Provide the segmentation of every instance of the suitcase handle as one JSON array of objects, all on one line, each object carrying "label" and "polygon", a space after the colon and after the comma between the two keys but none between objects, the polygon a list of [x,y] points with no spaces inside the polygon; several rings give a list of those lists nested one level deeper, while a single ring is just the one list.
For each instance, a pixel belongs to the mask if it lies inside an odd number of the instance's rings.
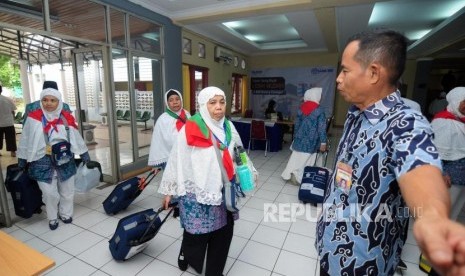
[{"label": "suitcase handle", "polygon": [[[163,206],[159,208],[154,217],[151,221],[149,225],[142,236],[136,242],[137,244],[141,244],[149,240],[153,237],[152,235],[148,236],[149,231],[153,226],[156,220],[159,216],[161,212],[165,210]],[[160,228],[171,214],[173,212],[174,208],[171,208],[177,206],[178,202],[176,201],[173,202],[169,202],[171,203],[167,206],[170,208],[168,213],[161,222],[160,224]],[[159,229],[154,233],[156,235]]]},{"label": "suitcase handle", "polygon": [[140,191],[144,190],[147,185],[156,177],[161,170],[161,168],[155,168],[150,171],[150,172],[145,178],[141,178],[138,185],[139,191]]}]

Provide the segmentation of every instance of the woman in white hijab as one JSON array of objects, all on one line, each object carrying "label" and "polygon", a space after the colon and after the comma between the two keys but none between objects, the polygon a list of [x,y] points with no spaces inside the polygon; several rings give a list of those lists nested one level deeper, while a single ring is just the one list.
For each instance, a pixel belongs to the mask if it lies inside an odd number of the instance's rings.
[{"label": "woman in white hijab", "polygon": [[446,110],[436,114],[431,123],[434,133],[434,141],[439,153],[439,155],[443,163],[444,174],[449,184],[451,184],[450,192],[452,205],[451,214],[451,219],[457,219],[465,202],[465,87],[456,87],[449,92],[446,97],[448,104]]},{"label": "woman in white hijab", "polygon": [[327,139],[326,130],[326,120],[324,110],[319,105],[320,100],[321,100],[322,88],[316,87],[306,91],[304,95],[304,101],[297,113],[294,129],[294,140],[291,146],[292,153],[287,165],[281,176],[285,180],[290,180],[291,178],[295,185],[301,183],[304,166],[313,165],[315,161],[317,151],[326,152],[326,143]]},{"label": "woman in white hijab", "polygon": [[[233,234],[234,217],[232,213],[227,211],[222,201],[222,190],[223,184],[220,166],[224,166],[229,179],[234,181],[234,167],[232,158],[234,147],[242,144],[240,137],[233,124],[225,118],[226,104],[226,98],[224,92],[216,87],[207,87],[200,91],[198,98],[200,112],[191,117],[180,131],[169,157],[158,192],[165,194],[164,207],[168,206],[172,196],[178,196],[181,224],[184,229],[183,240],[178,259],[178,266],[184,272],[190,264],[200,275],[203,268],[205,253],[207,253],[206,268],[205,275],[222,275]],[[213,143],[217,143],[223,158],[220,165]]]},{"label": "woman in white hijab", "polygon": [[[75,120],[71,113],[63,108],[62,94],[57,90],[52,88],[45,88],[40,95],[40,108],[29,112],[22,131],[18,149],[18,166],[23,169],[27,166],[29,177],[37,181],[43,195],[43,202],[45,203],[50,230],[55,230],[58,226],[58,218],[67,224],[72,222],[74,198],[74,176],[76,172],[76,166],[74,160],[74,154],[79,154],[83,162],[90,161],[87,147],[77,128]],[[57,149],[61,150],[59,154],[54,154]]]},{"label": "woman in white hijab", "polygon": [[148,165],[155,167],[157,166],[164,167],[169,156],[172,147],[180,130],[190,116],[189,112],[183,108],[183,102],[181,92],[170,88],[165,94],[165,100],[166,110],[158,118],[155,125],[152,136],[148,161]]}]

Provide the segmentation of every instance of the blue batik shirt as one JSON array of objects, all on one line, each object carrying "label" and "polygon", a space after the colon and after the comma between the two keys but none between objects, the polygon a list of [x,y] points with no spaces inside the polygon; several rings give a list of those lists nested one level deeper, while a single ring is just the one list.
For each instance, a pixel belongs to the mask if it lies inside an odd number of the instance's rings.
[{"label": "blue batik shirt", "polygon": [[406,239],[409,216],[419,215],[409,212],[401,195],[397,179],[406,173],[419,166],[427,164],[442,168],[437,150],[432,141],[433,132],[427,120],[419,113],[406,106],[401,100],[398,90],[363,111],[353,105],[349,110],[345,124],[344,131],[337,150],[336,163],[342,161],[352,167],[351,179],[353,184],[345,190],[335,186],[336,170],[326,190],[322,214],[317,225],[317,242],[321,267],[331,275],[392,275],[398,263],[402,249]]}]

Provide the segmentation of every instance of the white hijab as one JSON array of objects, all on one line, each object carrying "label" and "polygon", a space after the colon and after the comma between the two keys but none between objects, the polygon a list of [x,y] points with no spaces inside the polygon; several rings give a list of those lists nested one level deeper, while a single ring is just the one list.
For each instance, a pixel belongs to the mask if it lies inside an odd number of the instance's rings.
[{"label": "white hijab", "polygon": [[[151,140],[148,162],[148,166],[157,166],[167,162],[169,156],[174,143],[175,143],[178,133],[176,126],[176,119],[171,116],[166,112],[163,112],[158,118],[155,124]],[[165,92],[165,102],[166,108],[178,115],[182,112],[182,106],[180,110],[176,112],[170,109],[168,105],[168,94],[172,91],[178,94],[181,100],[181,105],[182,103],[182,96],[180,92],[173,89],[171,89]],[[189,112],[185,110],[186,117],[189,118],[190,116]]]},{"label": "white hijab", "polygon": [[304,97],[304,101],[314,101],[312,102],[320,103],[322,91],[322,88],[320,87],[315,87],[310,89],[309,89],[305,92]]},{"label": "white hijab", "polygon": [[211,117],[207,107],[207,104],[209,100],[216,96],[223,96],[225,101],[226,101],[225,93],[220,89],[216,87],[210,86],[212,87],[207,87],[203,89],[199,92],[198,98],[199,108],[200,114],[203,119],[209,128],[214,134],[221,142],[225,142],[225,136],[224,122],[225,118],[224,117],[217,121]]},{"label": "white hijab", "polygon": [[459,106],[461,102],[465,100],[465,87],[457,87],[453,89],[447,94],[446,99],[448,103],[447,108],[447,110],[456,116],[460,118],[465,118],[465,115],[460,112],[459,110]]},{"label": "white hijab", "polygon": [[[438,118],[433,120],[431,124],[435,135],[434,142],[438,149],[441,160],[447,160],[452,161],[465,158],[465,123],[451,119]],[[465,118],[464,114],[460,113],[459,108],[460,103],[465,100],[465,87],[458,87],[453,89],[448,93],[446,98],[448,102],[447,109],[449,112],[460,118]]]},{"label": "white hijab", "polygon": [[[61,94],[58,90],[51,88],[46,88],[41,92],[40,97],[40,105],[44,115],[47,120],[50,121],[59,118],[60,115],[63,107],[62,95]],[[52,96],[58,99],[59,103],[57,107],[54,111],[49,112],[43,107],[42,100],[45,96]]]},{"label": "white hijab", "polygon": [[[177,90],[173,89],[169,89],[169,90],[165,92],[165,96],[164,99],[166,108],[175,113],[178,115],[180,114],[183,108],[183,101],[182,94]],[[169,108],[168,101],[168,94],[172,93],[170,92],[173,92],[177,94],[180,98],[181,103],[181,107],[178,111],[174,111]]]}]

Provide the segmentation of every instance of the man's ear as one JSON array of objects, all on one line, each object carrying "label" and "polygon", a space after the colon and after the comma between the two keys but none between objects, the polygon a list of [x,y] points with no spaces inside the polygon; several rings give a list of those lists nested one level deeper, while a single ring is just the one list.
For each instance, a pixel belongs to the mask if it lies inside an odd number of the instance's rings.
[{"label": "man's ear", "polygon": [[382,72],[382,67],[377,63],[371,63],[368,69],[369,70],[370,78],[371,83],[376,83],[380,80]]}]

